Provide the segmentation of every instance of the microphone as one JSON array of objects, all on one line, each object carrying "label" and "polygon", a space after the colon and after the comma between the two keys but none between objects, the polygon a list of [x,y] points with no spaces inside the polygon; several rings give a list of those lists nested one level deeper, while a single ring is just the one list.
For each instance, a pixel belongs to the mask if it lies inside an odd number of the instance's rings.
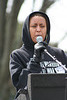
[{"label": "microphone", "polygon": [[42,36],[38,36],[36,39],[37,43],[42,42],[43,42],[43,40]]},{"label": "microphone", "polygon": [[34,46],[34,47],[36,50],[39,49],[45,49],[45,47],[43,43],[43,39],[42,36],[38,36],[36,39],[37,42]]},{"label": "microphone", "polygon": [[41,52],[45,49],[45,46],[43,44],[43,40],[42,36],[38,36],[36,39],[37,42],[34,46],[34,56],[33,54],[34,61],[39,63],[40,61],[41,56]]},{"label": "microphone", "polygon": [[44,40],[43,42],[43,37],[42,36],[38,36],[36,39],[37,43],[38,43],[43,46],[45,46],[43,47],[47,46],[47,44]]}]

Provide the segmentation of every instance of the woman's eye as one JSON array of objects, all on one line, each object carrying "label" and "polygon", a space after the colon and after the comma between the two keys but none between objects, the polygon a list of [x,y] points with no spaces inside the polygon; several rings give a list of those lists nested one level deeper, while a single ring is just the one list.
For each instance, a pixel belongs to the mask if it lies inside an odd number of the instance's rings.
[{"label": "woman's eye", "polygon": [[31,26],[35,28],[37,26]]},{"label": "woman's eye", "polygon": [[42,28],[46,26],[40,26]]}]

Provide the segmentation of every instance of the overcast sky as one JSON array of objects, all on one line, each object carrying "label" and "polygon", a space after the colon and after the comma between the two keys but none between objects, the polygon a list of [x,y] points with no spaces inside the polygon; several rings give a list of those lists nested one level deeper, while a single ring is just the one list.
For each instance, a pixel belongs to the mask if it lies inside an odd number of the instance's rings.
[{"label": "overcast sky", "polygon": [[[62,40],[62,38],[65,34],[67,31],[67,0],[57,0],[57,2],[50,7],[47,11],[47,15],[49,16],[51,24],[51,32],[50,30],[51,37],[50,42],[56,42],[60,40],[61,38]],[[33,2],[32,0],[26,0],[26,1],[22,7],[21,8],[20,13],[19,11],[18,21],[20,22],[24,21],[26,17],[27,17],[30,12],[31,14]],[[62,50],[67,50],[67,37],[65,37],[65,39],[59,43],[59,48],[64,49]],[[40,8],[42,4],[42,0],[36,0],[36,5],[35,3],[34,11],[39,10],[39,8]]]}]

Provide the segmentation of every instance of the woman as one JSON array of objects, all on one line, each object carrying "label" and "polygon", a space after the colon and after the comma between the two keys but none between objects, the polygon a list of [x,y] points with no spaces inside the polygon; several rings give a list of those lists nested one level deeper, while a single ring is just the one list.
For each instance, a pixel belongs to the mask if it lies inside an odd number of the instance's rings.
[{"label": "woman", "polygon": [[[24,23],[23,29],[22,32],[23,35],[22,36],[23,44],[21,48],[15,50],[11,53],[10,60],[10,72],[13,84],[16,88],[16,90],[17,90],[19,94],[21,90],[23,94],[27,93],[27,82],[28,74],[31,73],[64,73],[67,71],[63,69],[65,68],[61,68],[63,67],[61,66],[48,55],[44,51],[45,47],[47,50],[51,55],[56,57],[58,61],[59,61],[64,65],[67,67],[67,58],[63,50],[57,49],[59,48],[52,47],[48,45],[50,40],[50,22],[48,17],[45,13],[37,11],[32,13],[26,18],[26,19]],[[36,43],[40,40],[37,41],[37,40],[39,36],[42,37],[42,42],[40,43]]]}]

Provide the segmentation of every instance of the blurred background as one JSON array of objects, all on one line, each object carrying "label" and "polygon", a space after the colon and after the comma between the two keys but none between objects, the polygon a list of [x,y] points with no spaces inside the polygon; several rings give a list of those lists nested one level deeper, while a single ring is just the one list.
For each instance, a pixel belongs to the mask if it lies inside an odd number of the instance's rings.
[{"label": "blurred background", "polygon": [[23,43],[22,42],[22,29],[25,18],[33,11],[42,11],[44,12],[49,16],[51,24],[51,28],[50,35],[51,33],[50,37],[51,35],[50,41],[50,45],[63,49],[65,52],[66,54],[67,50],[67,45],[66,47],[67,41],[67,10],[66,12],[67,8],[67,0],[0,0],[0,100],[13,100],[15,95],[16,91],[12,83],[9,70],[9,66],[10,54],[13,50],[21,47]]}]

